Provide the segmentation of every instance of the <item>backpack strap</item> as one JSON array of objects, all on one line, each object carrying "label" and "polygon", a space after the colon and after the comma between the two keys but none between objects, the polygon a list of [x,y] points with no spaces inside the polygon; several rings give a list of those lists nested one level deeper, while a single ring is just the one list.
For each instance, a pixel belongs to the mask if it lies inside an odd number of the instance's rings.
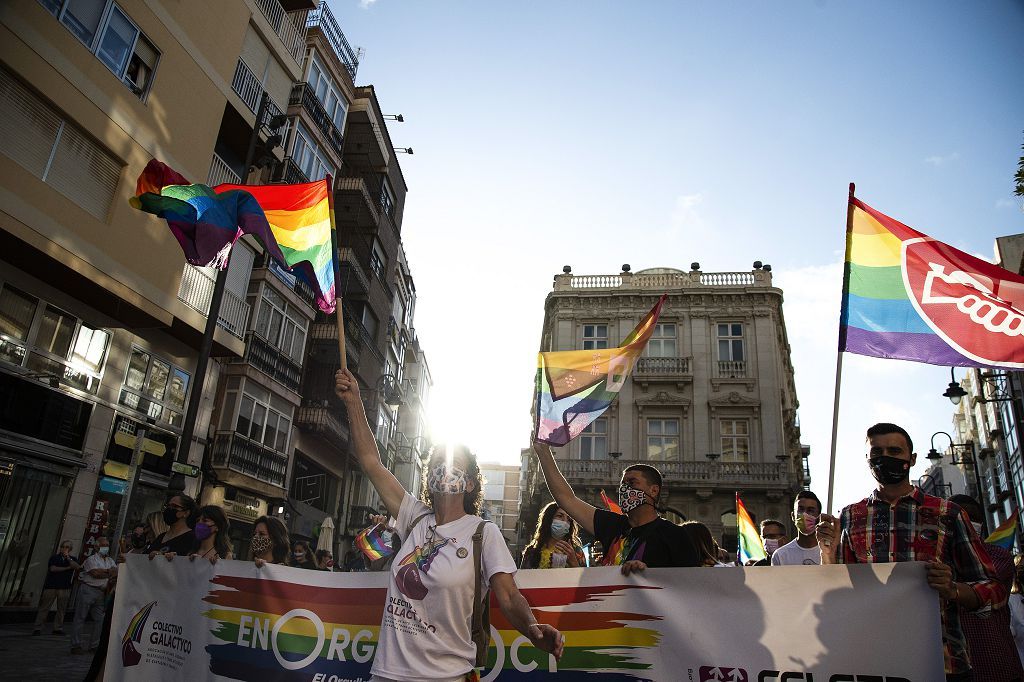
[{"label": "backpack strap", "polygon": [[489,590],[481,594],[482,569],[481,564],[482,548],[485,524],[489,522],[484,520],[479,523],[476,531],[472,537],[473,545],[474,571],[474,592],[473,609],[471,623],[471,637],[476,647],[476,667],[483,667],[486,663],[486,658],[490,640],[489,615]]},{"label": "backpack strap", "polygon": [[414,519],[410,525],[408,531],[408,535],[411,536],[413,530],[418,523],[422,520],[434,512],[428,512],[423,514],[422,514]]}]

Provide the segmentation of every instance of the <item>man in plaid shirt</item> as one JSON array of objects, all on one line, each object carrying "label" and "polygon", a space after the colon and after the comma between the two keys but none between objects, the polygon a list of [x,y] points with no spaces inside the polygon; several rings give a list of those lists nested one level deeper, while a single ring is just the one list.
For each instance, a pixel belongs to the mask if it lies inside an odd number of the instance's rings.
[{"label": "man in plaid shirt", "polygon": [[983,614],[1004,606],[1008,596],[1005,588],[995,580],[994,567],[967,516],[959,506],[944,499],[927,495],[909,482],[909,473],[916,460],[911,438],[905,430],[895,424],[879,423],[867,430],[868,464],[878,485],[868,498],[842,509],[839,519],[822,513],[817,530],[822,564],[927,561],[927,581],[943,601],[941,610],[943,633],[946,682],[959,682],[972,680],[965,638],[959,619],[958,608]]}]

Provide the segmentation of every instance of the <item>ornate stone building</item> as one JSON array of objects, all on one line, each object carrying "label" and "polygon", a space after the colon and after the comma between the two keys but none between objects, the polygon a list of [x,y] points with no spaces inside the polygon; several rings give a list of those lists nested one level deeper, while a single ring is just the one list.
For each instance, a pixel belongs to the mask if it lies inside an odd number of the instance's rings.
[{"label": "ornate stone building", "polygon": [[[782,309],[782,291],[772,285],[771,268],[758,262],[749,272],[703,273],[695,262],[689,272],[662,267],[631,273],[628,265],[616,275],[576,276],[566,267],[547,297],[540,351],[617,347],[664,292],[668,294],[658,325],[643,355],[611,408],[568,446],[554,450],[562,472],[579,495],[599,507],[602,488],[614,499],[621,471],[632,462],[649,462],[661,471],[665,480],[662,506],[672,521],[697,520],[707,524],[724,548],[736,551],[734,494],[738,491],[756,520],[769,517],[786,521],[794,493],[809,484],[806,458],[810,450],[801,446],[793,368]],[[532,529],[538,511],[550,498],[535,457],[524,451],[520,529]]]}]

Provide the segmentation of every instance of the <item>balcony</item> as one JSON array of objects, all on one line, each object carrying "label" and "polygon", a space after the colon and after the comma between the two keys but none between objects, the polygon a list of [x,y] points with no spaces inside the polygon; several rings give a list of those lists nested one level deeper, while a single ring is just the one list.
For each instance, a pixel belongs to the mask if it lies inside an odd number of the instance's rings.
[{"label": "balcony", "polygon": [[554,291],[571,291],[581,289],[631,289],[661,292],[684,289],[697,289],[711,287],[772,287],[772,272],[761,269],[746,272],[730,272],[706,273],[695,270],[687,272],[680,271],[668,272],[629,272],[607,275],[574,275],[570,273],[555,275]]},{"label": "balcony", "polygon": [[716,378],[736,378],[740,379],[747,378],[747,363],[744,361],[718,361],[716,368]]},{"label": "balcony", "polygon": [[244,361],[276,380],[293,391],[298,392],[301,384],[301,366],[261,336],[254,332],[249,332],[246,336],[246,349]]},{"label": "balcony", "polygon": [[679,384],[692,381],[692,372],[690,366],[691,357],[642,357],[637,362],[632,374],[633,381],[645,387],[652,382],[675,382]]},{"label": "balcony", "polygon": [[357,345],[361,351],[366,351],[376,359],[381,366],[385,361],[382,351],[376,347],[376,343],[373,337],[363,324],[344,309],[346,335],[346,339],[353,345]]},{"label": "balcony", "polygon": [[657,461],[643,462],[604,460],[576,460],[558,459],[559,468],[570,484],[589,486],[616,486],[625,468],[634,463],[645,463],[655,466],[662,474],[666,483],[676,486],[699,488],[741,486],[748,489],[761,488],[777,488],[789,485],[785,463],[696,461]]},{"label": "balcony", "polygon": [[317,29],[322,33],[340,61],[349,73],[353,80],[355,79],[359,63],[359,55],[349,44],[345,36],[326,3],[321,2],[319,8],[308,13],[306,20],[306,29]]},{"label": "balcony", "polygon": [[[215,284],[216,271],[211,268],[198,268],[186,262],[183,272],[178,294],[178,299],[204,316],[208,315]],[[244,339],[244,332],[248,319],[250,307],[248,303],[230,291],[225,289],[218,316],[218,326],[239,339]]]},{"label": "balcony", "polygon": [[229,469],[281,488],[284,488],[288,462],[288,457],[234,432],[222,432],[216,434],[213,448],[212,463],[214,467],[220,467]]},{"label": "balcony", "polygon": [[292,157],[285,157],[282,162],[278,164],[274,175],[275,182],[282,182],[288,184],[302,184],[310,182],[308,178]]},{"label": "balcony", "polygon": [[[329,342],[336,347],[338,336],[338,329],[334,316],[329,316],[330,322],[314,322],[310,327],[310,337],[311,341]],[[346,354],[348,358],[348,364],[353,368],[358,367],[360,358],[359,328],[352,319],[346,316],[345,320],[346,328],[346,339],[352,338],[356,339],[357,343],[346,343]],[[333,350],[336,367],[337,350]]]},{"label": "balcony", "polygon": [[[242,59],[238,59],[235,72],[232,81],[232,89],[246,105],[253,114],[258,113],[259,106],[261,97],[264,91],[262,84],[259,79]],[[282,114],[281,108],[273,100],[269,100],[264,116],[263,125],[268,124],[273,117]]]},{"label": "balcony", "polygon": [[223,184],[241,184],[241,178],[220,156],[215,153],[212,160],[207,182],[208,186],[213,187]]},{"label": "balcony", "polygon": [[[336,219],[339,224],[353,224],[357,227],[375,230],[380,219],[379,208],[379,202],[373,198],[374,194],[369,181],[360,175],[346,175],[343,168],[343,176],[335,179]],[[375,190],[379,194],[379,187]]]},{"label": "balcony", "polygon": [[327,141],[339,156],[343,154],[343,136],[326,110],[314,91],[307,82],[294,84],[289,101],[289,106],[301,106],[323,135]]},{"label": "balcony", "polygon": [[348,425],[339,414],[339,411],[331,408],[325,404],[318,404],[308,403],[298,408],[295,415],[295,423],[297,427],[319,435],[339,446],[349,441],[349,429]]},{"label": "balcony", "polygon": [[302,21],[302,13],[298,12],[294,14],[287,12],[278,0],[255,0],[256,4],[284,45],[286,51],[301,65],[308,23]]},{"label": "balcony", "polygon": [[340,270],[341,280],[339,286],[346,295],[361,294],[365,295],[369,293],[370,281],[362,267],[359,263],[352,248],[347,247],[339,249]]}]

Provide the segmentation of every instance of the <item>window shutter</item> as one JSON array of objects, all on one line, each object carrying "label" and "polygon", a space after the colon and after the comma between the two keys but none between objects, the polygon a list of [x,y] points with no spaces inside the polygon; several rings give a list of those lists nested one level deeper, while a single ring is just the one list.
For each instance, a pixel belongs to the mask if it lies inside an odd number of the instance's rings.
[{"label": "window shutter", "polygon": [[0,151],[37,177],[42,178],[51,154],[62,119],[45,103],[4,69],[0,68],[0,139],[4,140]]},{"label": "window shutter", "polygon": [[52,164],[46,179],[48,183],[95,217],[105,220],[116,190],[122,165],[111,155],[73,126],[65,125],[59,140]]},{"label": "window shutter", "polygon": [[250,24],[243,42],[241,54],[242,59],[259,80],[263,80],[270,54],[269,49]]},{"label": "window shutter", "polygon": [[292,82],[290,77],[276,60],[271,60],[264,83],[264,88],[268,93],[271,99],[282,111],[286,111],[292,86]]},{"label": "window shutter", "polygon": [[243,300],[245,299],[255,257],[254,253],[243,241],[238,240],[232,248],[225,285],[226,289]]}]

